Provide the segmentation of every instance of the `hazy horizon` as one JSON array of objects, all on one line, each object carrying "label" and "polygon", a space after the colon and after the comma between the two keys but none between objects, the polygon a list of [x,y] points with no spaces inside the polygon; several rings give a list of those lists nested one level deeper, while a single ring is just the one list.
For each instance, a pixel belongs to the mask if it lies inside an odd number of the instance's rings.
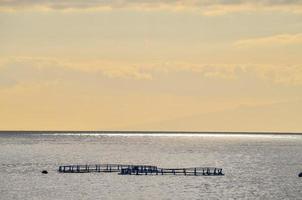
[{"label": "hazy horizon", "polygon": [[291,135],[302,134],[302,132],[282,132],[274,131],[276,132],[270,131],[262,132],[240,131],[185,131],[177,130],[179,131],[168,130],[164,131],[156,130],[134,130],[136,131],[130,130],[0,130],[0,134],[11,133],[26,133],[30,134],[35,133],[39,134],[50,133],[68,133],[91,134],[89,133],[96,134],[111,134],[116,135],[120,134],[131,135],[135,135],[139,133],[154,134],[162,134],[183,135],[187,135],[185,134],[193,135],[197,134],[220,135],[233,135],[231,134],[238,135],[280,135],[278,134]]}]

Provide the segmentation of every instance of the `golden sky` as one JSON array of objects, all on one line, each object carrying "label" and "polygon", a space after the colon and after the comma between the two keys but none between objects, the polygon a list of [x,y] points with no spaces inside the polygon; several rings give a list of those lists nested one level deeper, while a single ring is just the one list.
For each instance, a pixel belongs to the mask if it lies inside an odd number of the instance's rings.
[{"label": "golden sky", "polygon": [[302,132],[302,0],[110,0],[89,0],[83,1],[51,0],[0,0],[0,129],[5,130],[168,130],[201,131],[263,131]]}]

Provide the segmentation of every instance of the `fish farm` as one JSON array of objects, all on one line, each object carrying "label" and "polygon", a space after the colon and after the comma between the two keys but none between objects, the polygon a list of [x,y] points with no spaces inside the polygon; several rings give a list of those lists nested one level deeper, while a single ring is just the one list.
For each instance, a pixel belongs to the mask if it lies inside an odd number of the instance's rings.
[{"label": "fish farm", "polygon": [[195,176],[223,176],[222,168],[210,167],[201,167],[179,168],[161,168],[156,166],[144,165],[136,165],[114,164],[97,164],[93,165],[67,165],[59,166],[58,172],[61,173],[94,173],[92,172],[99,173],[116,173],[120,175],[174,175]]}]

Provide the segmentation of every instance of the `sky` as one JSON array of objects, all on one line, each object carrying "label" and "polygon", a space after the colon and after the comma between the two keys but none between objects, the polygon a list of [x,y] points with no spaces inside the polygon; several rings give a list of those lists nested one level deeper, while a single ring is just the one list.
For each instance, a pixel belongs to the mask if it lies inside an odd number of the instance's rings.
[{"label": "sky", "polygon": [[0,130],[125,130],[188,131],[257,131],[302,132],[302,0],[110,0],[72,0],[0,0]]}]

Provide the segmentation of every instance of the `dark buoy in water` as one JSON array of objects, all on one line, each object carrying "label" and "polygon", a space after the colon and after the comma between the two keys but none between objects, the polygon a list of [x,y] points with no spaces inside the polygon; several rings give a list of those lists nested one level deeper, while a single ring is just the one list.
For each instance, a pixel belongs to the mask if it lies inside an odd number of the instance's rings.
[{"label": "dark buoy in water", "polygon": [[301,177],[302,177],[302,172],[300,172],[298,176]]},{"label": "dark buoy in water", "polygon": [[48,174],[48,171],[46,170],[44,170],[40,173],[44,174]]}]

